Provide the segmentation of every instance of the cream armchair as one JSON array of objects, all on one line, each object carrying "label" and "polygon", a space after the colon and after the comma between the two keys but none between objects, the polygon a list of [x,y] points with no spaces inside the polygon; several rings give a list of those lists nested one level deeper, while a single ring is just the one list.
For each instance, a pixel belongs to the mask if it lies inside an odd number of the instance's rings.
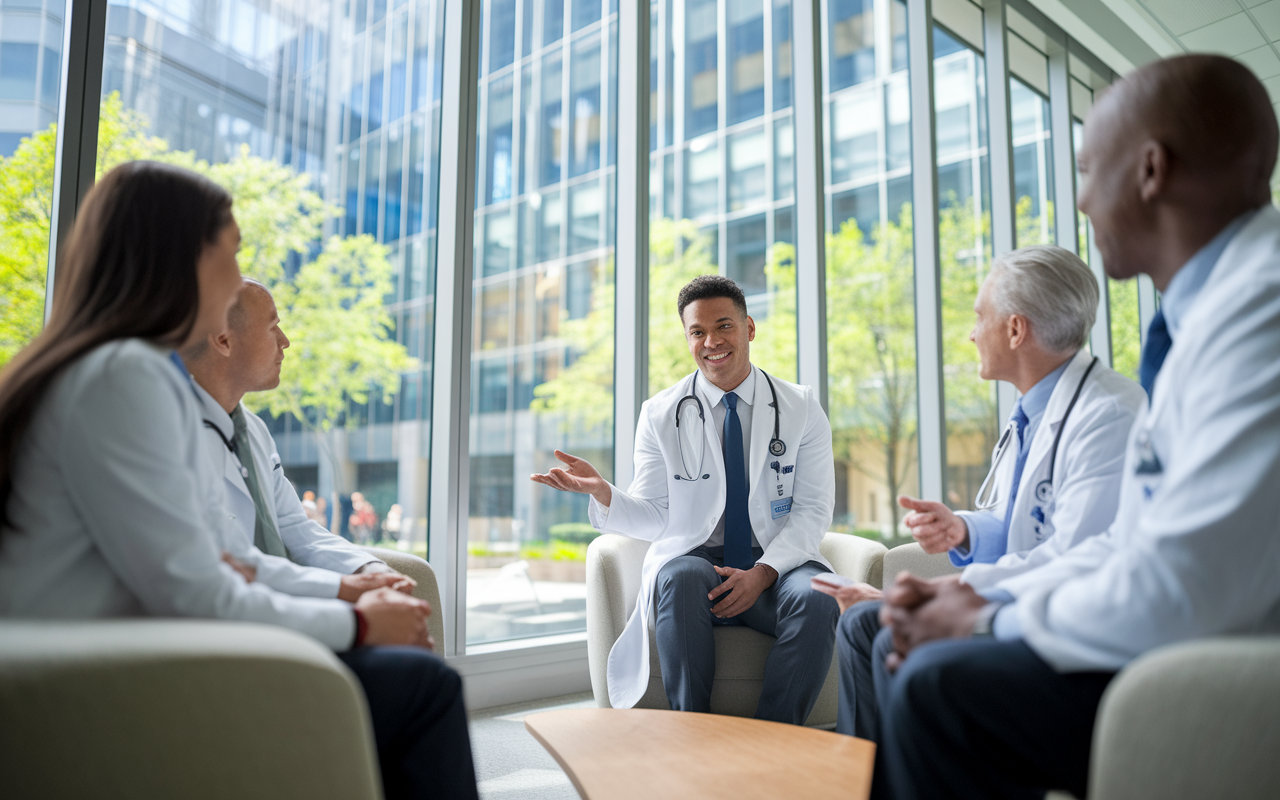
[{"label": "cream armchair", "polygon": [[[110,797],[249,798],[372,800],[382,797],[377,759],[365,699],[358,681],[329,650],[308,637],[277,627],[220,621],[155,619],[84,622],[0,621],[0,771],[6,798]],[[418,581],[417,596],[433,604],[432,635],[443,641],[437,583],[427,562],[402,552],[377,550],[373,553]]]},{"label": "cream armchair", "polygon": [[[609,707],[607,680],[607,656],[633,611],[640,588],[641,566],[649,543],[606,533],[592,542],[587,552],[587,618],[589,666],[595,700],[602,707]],[[754,714],[762,686],[763,667],[774,638],[745,627],[719,627],[715,629],[716,665],[711,702],[712,713],[745,716]],[[821,542],[821,551],[839,575],[880,586],[884,545],[859,537],[829,532]],[[838,672],[834,654],[831,669],[807,724],[811,726],[833,726],[836,719]],[[651,630],[649,688],[636,707],[647,708],[670,708],[661,682],[661,671]]]}]

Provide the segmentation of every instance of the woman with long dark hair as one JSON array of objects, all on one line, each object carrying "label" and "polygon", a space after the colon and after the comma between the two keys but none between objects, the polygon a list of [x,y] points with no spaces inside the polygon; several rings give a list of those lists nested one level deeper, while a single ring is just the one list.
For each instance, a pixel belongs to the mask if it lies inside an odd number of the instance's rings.
[{"label": "woman with long dark hair", "polygon": [[80,619],[153,616],[231,619],[276,624],[308,634],[332,647],[365,684],[382,759],[387,796],[477,796],[458,676],[427,650],[427,604],[388,589],[365,593],[355,605],[336,599],[294,597],[250,584],[221,558],[218,532],[222,514],[221,474],[212,474],[202,449],[200,408],[192,383],[175,349],[220,332],[242,279],[235,259],[240,237],[227,192],[191,171],[152,162],[133,162],[113,169],[87,194],[57,270],[51,318],[45,330],[0,373],[0,617]]}]

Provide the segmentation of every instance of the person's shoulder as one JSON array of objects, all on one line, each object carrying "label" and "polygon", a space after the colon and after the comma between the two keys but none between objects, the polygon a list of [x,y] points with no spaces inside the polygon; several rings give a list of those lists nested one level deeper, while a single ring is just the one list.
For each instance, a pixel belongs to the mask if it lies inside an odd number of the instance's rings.
[{"label": "person's shoulder", "polygon": [[1109,367],[1099,364],[1096,370],[1097,374],[1097,399],[1110,398],[1118,408],[1131,414],[1135,414],[1146,402],[1147,396],[1145,390],[1135,381]]},{"label": "person's shoulder", "polygon": [[95,347],[80,358],[67,369],[63,383],[64,389],[76,394],[97,392],[105,389],[120,387],[135,389],[154,385],[156,380],[177,384],[181,376],[171,362],[168,351],[142,339],[132,338],[111,341]]}]

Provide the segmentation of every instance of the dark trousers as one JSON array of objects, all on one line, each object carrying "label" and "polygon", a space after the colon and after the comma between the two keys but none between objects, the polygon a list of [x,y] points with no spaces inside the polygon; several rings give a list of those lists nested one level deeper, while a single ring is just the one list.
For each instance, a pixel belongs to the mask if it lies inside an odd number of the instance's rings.
[{"label": "dark trousers", "polygon": [[[830,668],[838,606],[832,597],[810,589],[810,578],[827,570],[811,561],[779,577],[771,588],[764,590],[748,610],[730,620],[717,619],[709,610],[728,595],[709,601],[707,595],[724,581],[712,568],[723,565],[723,547],[700,547],[665,564],[657,576],[655,634],[664,687],[672,709],[708,713],[715,670],[714,627],[729,624],[744,625],[776,638],[765,664],[762,692],[756,712],[756,718],[803,725],[814,705]],[[755,547],[754,556],[759,559],[764,550]]]},{"label": "dark trousers", "polygon": [[472,800],[478,797],[460,676],[435,655],[418,647],[363,647],[337,655],[357,675],[364,689],[372,719],[385,796],[389,800],[435,798]]},{"label": "dark trousers", "polygon": [[879,740],[879,714],[872,667],[873,660],[872,651],[874,641],[881,628],[879,613],[882,603],[878,600],[868,600],[852,606],[841,617],[837,626],[836,645],[840,676],[836,731],[875,742]]},{"label": "dark trousers", "polygon": [[[912,798],[1041,798],[1048,789],[1064,789],[1079,797],[1085,797],[1092,732],[1099,702],[1114,673],[1057,673],[1021,640],[1001,641],[986,637],[934,641],[913,651],[896,674],[890,676],[881,659],[873,666],[880,704],[880,734],[872,797],[905,800]],[[873,659],[888,651],[888,628],[873,646]]]}]

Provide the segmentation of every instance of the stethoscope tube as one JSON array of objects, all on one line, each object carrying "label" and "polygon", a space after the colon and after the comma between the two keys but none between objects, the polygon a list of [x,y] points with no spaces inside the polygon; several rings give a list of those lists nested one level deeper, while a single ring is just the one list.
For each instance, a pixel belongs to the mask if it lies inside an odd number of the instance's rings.
[{"label": "stethoscope tube", "polygon": [[[1062,418],[1062,422],[1055,434],[1049,457],[1049,473],[1047,479],[1040,481],[1035,488],[1037,499],[1045,503],[1050,502],[1054,494],[1053,485],[1056,463],[1056,457],[1063,432],[1085,384],[1089,376],[1100,359],[1095,356],[1081,378]],[[985,511],[993,508],[999,503],[982,499],[993,479],[1000,461],[1004,455],[1012,438],[1013,428],[1012,422],[1006,428],[997,444],[991,467],[975,498],[975,508]]]},{"label": "stethoscope tube", "polygon": [[[684,404],[691,399],[696,405],[700,421],[705,425],[705,411],[700,399],[696,394],[696,384],[700,370],[696,370],[691,377],[689,393],[679,400],[675,409],[675,423],[677,430],[677,442],[681,451],[682,465],[685,469],[685,475],[675,475],[676,480],[700,480],[698,474],[701,470],[701,462],[696,472],[690,473],[684,461],[683,448],[683,441],[679,436],[681,411]],[[775,416],[772,439],[769,444],[770,454],[776,457],[784,455],[786,451],[786,445],[780,438],[780,414],[775,387],[768,373],[761,369],[770,389]],[[702,475],[701,478],[706,478],[710,475]]]}]

